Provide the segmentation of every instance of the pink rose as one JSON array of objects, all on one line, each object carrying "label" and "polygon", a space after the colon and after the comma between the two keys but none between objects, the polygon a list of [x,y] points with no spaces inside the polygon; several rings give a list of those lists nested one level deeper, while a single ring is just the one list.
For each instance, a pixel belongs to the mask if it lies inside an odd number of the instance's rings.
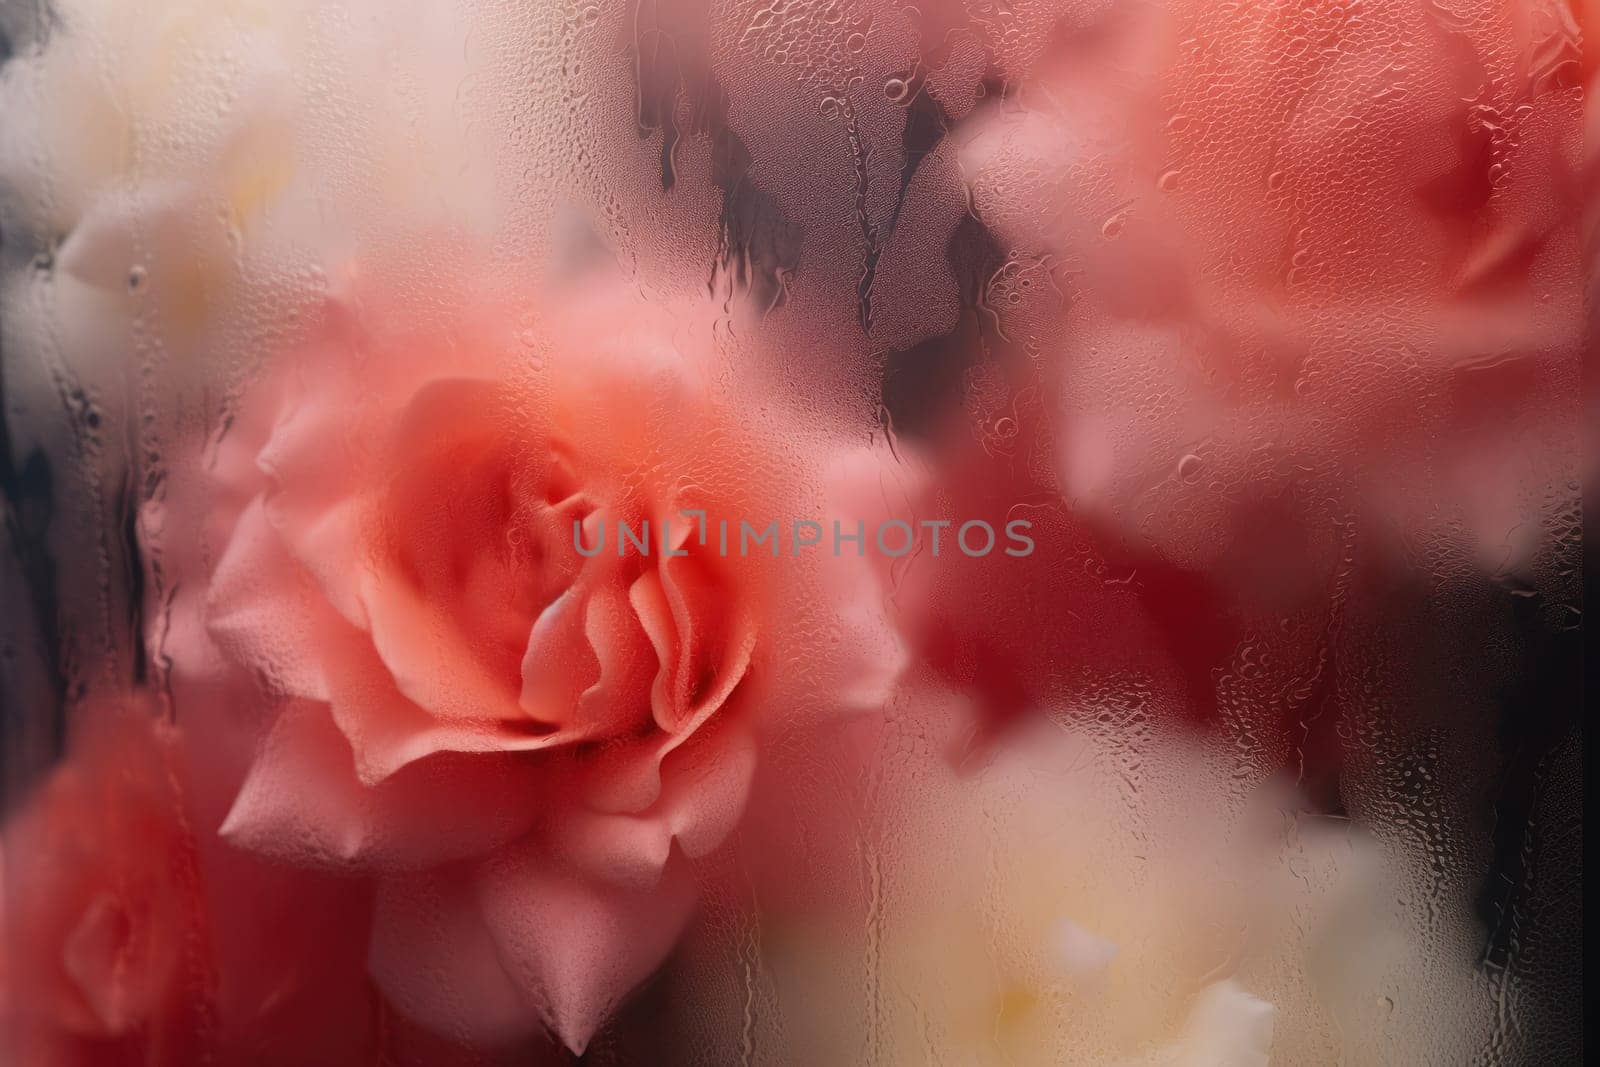
[{"label": "pink rose", "polygon": [[[769,411],[734,412],[712,379],[710,314],[683,324],[612,286],[598,299],[565,298],[559,320],[533,329],[497,304],[427,317],[376,283],[333,305],[312,339],[252,387],[213,457],[209,489],[178,471],[165,504],[146,515],[153,542],[169,544],[168,570],[203,569],[204,553],[180,531],[208,521],[221,548],[203,602],[177,598],[166,648],[179,667],[235,665],[253,672],[271,698],[270,727],[221,831],[233,843],[289,863],[376,874],[377,898],[369,966],[397,1009],[435,1031],[472,1044],[524,1037],[542,1021],[577,1052],[620,998],[661,963],[689,917],[695,895],[686,862],[717,847],[739,820],[754,769],[761,721],[881,703],[898,659],[870,582],[857,581],[855,558],[752,551],[720,550],[718,522],[823,519],[831,479],[878,471],[877,455]],[[619,522],[651,547],[618,550]]]},{"label": "pink rose", "polygon": [[[1575,543],[1580,456],[1578,367],[1584,336],[1577,30],[1561,5],[1499,4],[1470,22],[1415,3],[1238,6],[1181,0],[1167,5],[1112,5],[1087,24],[1065,23],[1012,94],[978,104],[952,133],[974,213],[999,246],[978,280],[974,311],[941,349],[961,356],[945,410],[901,451],[924,450],[940,473],[922,508],[941,517],[1035,518],[1039,548],[1032,558],[912,566],[902,593],[912,643],[939,674],[974,697],[987,727],[1101,695],[1118,675],[1139,677],[1136,717],[1210,719],[1260,766],[1294,765],[1326,789],[1340,754],[1333,648],[1394,609],[1395,573],[1411,571],[1459,589],[1493,580],[1563,598],[1576,597],[1575,570],[1561,558]],[[908,358],[888,380],[914,399],[936,365]]]},{"label": "pink rose", "polygon": [[203,1004],[185,994],[204,972],[202,911],[196,882],[193,842],[183,823],[181,799],[169,777],[175,763],[170,738],[159,733],[146,706],[84,708],[86,727],[76,738],[70,755],[5,823],[3,931],[4,1025],[0,1027],[0,1058],[17,1063],[48,1064],[144,1062],[142,1050],[159,1050],[156,1060],[182,1059],[196,1039]]},{"label": "pink rose", "polygon": [[0,912],[0,1061],[33,1065],[184,1064],[206,1062],[346,1062],[369,1053],[374,1034],[366,1024],[371,989],[360,969],[360,941],[341,932],[365,905],[343,884],[305,872],[269,868],[201,829],[207,811],[203,765],[219,755],[166,720],[152,699],[131,692],[114,699],[95,697],[70,708],[68,751],[3,824]]},{"label": "pink rose", "polygon": [[1017,106],[989,106],[962,135],[975,213],[1007,242],[1013,272],[1039,264],[1052,284],[987,293],[1006,335],[1030,339],[1052,413],[1056,487],[1076,513],[1142,550],[1216,579],[1251,610],[1272,616],[1325,595],[1357,536],[1406,552],[1427,541],[1438,568],[1529,573],[1570,506],[1577,473],[1576,370],[1585,332],[1580,230],[1578,29],[1562,4],[1493,4],[1470,20],[1422,3],[1385,2],[1304,10],[1277,3],[1245,9],[1184,0],[1162,6],[1121,8],[1091,35],[1064,35]]}]

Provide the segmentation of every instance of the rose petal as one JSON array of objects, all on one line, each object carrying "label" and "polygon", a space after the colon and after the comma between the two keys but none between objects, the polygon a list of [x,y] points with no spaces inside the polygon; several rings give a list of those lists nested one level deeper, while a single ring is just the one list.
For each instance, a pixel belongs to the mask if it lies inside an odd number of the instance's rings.
[{"label": "rose petal", "polygon": [[523,720],[511,678],[495,678],[473,652],[469,636],[460,630],[458,621],[406,588],[391,575],[380,578],[368,572],[359,582],[360,596],[370,620],[372,642],[384,668],[404,697],[439,719],[476,725]]},{"label": "rose petal", "polygon": [[[330,604],[355,626],[367,625],[358,593],[357,579],[363,572],[361,520],[365,504],[359,490],[363,463],[349,395],[325,382],[320,389],[281,386],[280,414],[256,459],[257,470],[266,475],[266,510],[294,558],[316,580]],[[326,353],[331,363],[343,353]]]},{"label": "rose petal", "polygon": [[435,717],[402,694],[366,635],[347,626],[330,627],[320,654],[326,670],[333,716],[355,753],[357,772],[364,783],[373,786],[416,760],[441,752],[482,753],[538,750],[566,744],[569,738],[561,734],[526,730],[527,718],[518,710],[511,720],[446,720]]},{"label": "rose petal", "polygon": [[469,1046],[500,1046],[538,1031],[541,1017],[512,979],[481,912],[469,868],[457,866],[383,879],[378,886],[368,964],[374,982],[397,1011],[432,1031]]},{"label": "rose petal", "polygon": [[627,993],[661,963],[688,918],[693,899],[692,882],[674,867],[654,890],[640,893],[595,885],[552,867],[534,847],[518,845],[505,848],[475,873],[459,866],[383,881],[379,888],[369,966],[375,981],[398,1010],[414,1020],[464,1044],[497,1045],[530,1035],[543,1023],[575,1053],[581,1054],[603,1019]]},{"label": "rose petal", "polygon": [[246,508],[214,572],[208,596],[208,631],[220,647],[233,658],[267,677],[285,694],[326,701],[329,696],[321,668],[320,613],[328,609],[286,552],[274,526],[267,517],[264,501],[259,497]]},{"label": "rose petal", "polygon": [[651,707],[657,726],[673,735],[688,735],[721,707],[746,675],[757,642],[756,626],[747,607],[738,601],[729,602],[729,593],[710,575],[704,562],[692,556],[663,558],[658,569],[645,571],[629,588],[629,600],[656,653],[660,665],[651,694]]},{"label": "rose petal", "polygon": [[662,782],[658,799],[648,809],[634,814],[580,808],[558,822],[554,831],[563,856],[584,870],[611,882],[644,888],[657,882],[675,841],[689,858],[703,856],[723,841],[738,822],[744,810],[756,763],[755,743],[748,731],[733,727],[702,734],[653,764]]},{"label": "rose petal", "polygon": [[689,918],[695,896],[693,882],[679,866],[669,862],[658,884],[649,890],[635,891],[584,879],[553,867],[545,857],[529,847],[511,846],[493,857],[481,872],[478,885],[485,920],[507,972],[528,1001],[536,1004],[551,1030],[576,1054],[581,1054],[598,1027],[621,999],[661,964]]},{"label": "rose petal", "polygon": [[1275,1010],[1273,1005],[1247,992],[1232,979],[1207,985],[1197,997],[1177,1042],[1163,1050],[1161,1061],[1193,1067],[1267,1067],[1270,1058]]},{"label": "rose petal", "polygon": [[102,892],[89,904],[61,947],[62,964],[105,1034],[122,1034],[147,1010],[161,977],[144,972],[151,947],[142,942],[149,932],[141,927],[124,903],[108,892]]},{"label": "rose petal", "polygon": [[389,870],[430,865],[483,853],[525,832],[539,815],[539,768],[512,754],[465,756],[445,752],[409,764],[372,787],[358,777],[352,749],[324,704],[295,700],[283,708],[219,832],[239,846],[295,865],[352,870]]},{"label": "rose petal", "polygon": [[521,667],[522,686],[518,704],[531,717],[552,727],[565,727],[575,725],[580,698],[585,691],[600,684],[601,668],[594,649],[585,632],[586,603],[578,588],[570,588],[544,609],[534,623]]}]

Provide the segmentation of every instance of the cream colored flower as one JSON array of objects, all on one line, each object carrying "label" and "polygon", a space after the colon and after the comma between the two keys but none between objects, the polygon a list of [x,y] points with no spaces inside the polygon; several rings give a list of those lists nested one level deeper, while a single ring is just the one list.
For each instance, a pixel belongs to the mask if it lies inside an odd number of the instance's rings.
[{"label": "cream colored flower", "polygon": [[[891,730],[899,740],[856,835],[862,893],[800,908],[781,901],[781,887],[756,886],[757,914],[745,942],[750,1045],[758,1062],[787,1062],[784,1056],[844,1056],[862,1048],[871,1063],[1229,1067],[1272,1064],[1421,1062],[1439,1056],[1466,1058],[1488,1037],[1495,1016],[1466,947],[1474,934],[1465,902],[1415,891],[1418,856],[1370,838],[1343,819],[1297,814],[1293,787],[1280,779],[1261,781],[1225,755],[1118,721],[1115,727],[1034,722],[982,768],[957,773],[941,757],[952,721],[936,709],[910,712]],[[718,1018],[708,991],[692,1004],[696,1018]],[[695,973],[684,986],[714,991],[713,978]],[[729,967],[725,958],[705,957],[707,969]]]}]

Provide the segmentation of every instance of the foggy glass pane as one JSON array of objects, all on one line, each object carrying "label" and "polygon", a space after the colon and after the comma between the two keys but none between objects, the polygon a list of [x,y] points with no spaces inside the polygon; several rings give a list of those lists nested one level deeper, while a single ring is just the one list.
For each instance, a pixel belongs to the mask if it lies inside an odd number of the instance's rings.
[{"label": "foggy glass pane", "polygon": [[0,0],[0,1064],[1300,1065],[1581,1063],[1583,496],[1592,479],[1596,200],[1594,5],[1552,0],[157,0]]}]

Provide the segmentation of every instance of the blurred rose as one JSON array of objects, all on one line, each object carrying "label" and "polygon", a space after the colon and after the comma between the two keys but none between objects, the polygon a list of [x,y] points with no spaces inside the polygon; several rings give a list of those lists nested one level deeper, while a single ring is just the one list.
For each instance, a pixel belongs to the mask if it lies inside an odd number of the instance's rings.
[{"label": "blurred rose", "polygon": [[[146,513],[146,529],[176,576],[204,563],[198,545],[183,546],[185,524],[208,522],[221,550],[203,603],[179,597],[165,646],[179,672],[247,667],[277,700],[269,733],[221,831],[233,842],[284,861],[380,875],[370,969],[398,1009],[451,1038],[477,1043],[511,1041],[544,1022],[579,1052],[611,1008],[666,956],[695,898],[684,860],[712,850],[738,821],[750,781],[761,720],[881,704],[898,658],[854,557],[739,555],[736,522],[822,518],[837,483],[877,477],[879,457],[768,412],[750,419],[730,411],[709,380],[710,318],[679,323],[617,286],[595,284],[540,327],[472,307],[433,322],[376,282],[355,281],[310,342],[252,389],[216,451],[209,489],[180,468],[165,504]],[[650,553],[618,550],[618,523],[651,537]],[[720,519],[736,524],[731,551],[718,550]]]},{"label": "blurred rose", "polygon": [[1467,568],[1532,576],[1575,491],[1577,365],[1584,332],[1576,165],[1579,140],[1578,33],[1564,5],[1518,0],[1467,18],[1407,0],[1317,8],[1275,3],[1244,9],[1184,1],[1119,9],[1091,34],[1065,34],[1018,106],[990,105],[961,135],[975,211],[1025,263],[1043,255],[1057,284],[993,303],[1002,324],[1028,336],[1052,402],[1058,490],[1076,512],[1175,565],[1205,573],[1248,609],[1271,612],[1326,594],[1358,533],[1454,574]]},{"label": "blurred rose", "polygon": [[[953,775],[940,755],[966,718],[950,701],[924,691],[885,730],[883,748],[895,758],[876,761],[855,839],[856,881],[828,901],[794,905],[782,882],[752,884],[747,925],[704,930],[695,969],[680,976],[681,1024],[716,1057],[734,1058],[740,1042],[756,1055],[803,1062],[1093,1064],[1235,1067],[1272,1063],[1407,1063],[1436,1056],[1463,1061],[1492,1036],[1494,991],[1479,981],[1471,948],[1477,933],[1465,890],[1434,898],[1438,910],[1415,908],[1420,853],[1375,840],[1346,820],[1298,814],[1295,789],[1130,716],[1141,695],[1123,690],[1071,711],[1070,722],[1032,720],[984,766]],[[743,1010],[745,1030],[717,1024]]]},{"label": "blurred rose", "polygon": [[[1180,2],[1094,7],[1091,18],[1065,21],[1012,93],[980,103],[951,131],[976,216],[996,247],[975,240],[948,253],[967,307],[955,329],[890,357],[883,395],[903,453],[920,455],[935,473],[917,507],[925,518],[1031,519],[1038,550],[1030,559],[930,559],[927,547],[904,570],[898,599],[910,640],[939,675],[973,698],[986,733],[1045,705],[1073,704],[1128,671],[1152,683],[1151,716],[1208,721],[1265,767],[1294,766],[1329,794],[1339,749],[1336,638],[1397,610],[1396,575],[1575,597],[1573,568],[1554,565],[1577,536],[1578,361],[1584,336],[1578,239],[1576,32],[1561,5],[1509,3],[1471,22],[1407,1],[1307,9],[1276,3],[1247,8]],[[882,271],[910,271],[916,254],[890,246]]]},{"label": "blurred rose", "polygon": [[70,755],[4,825],[4,942],[5,1018],[0,1040],[7,1062],[42,1064],[174,1062],[195,1054],[205,1006],[194,994],[205,980],[204,931],[193,839],[184,822],[181,799],[172,776],[176,764],[172,738],[158,727],[147,705],[88,707]]},{"label": "blurred rose", "polygon": [[59,354],[60,366],[110,414],[139,425],[140,445],[157,451],[176,433],[174,408],[205,404],[315,299],[319,262],[408,226],[450,225],[462,232],[485,232],[500,218],[489,179],[499,128],[461,115],[466,80],[477,56],[464,44],[477,13],[413,4],[407,19],[391,19],[384,5],[286,0],[261,6],[175,0],[132,8],[109,0],[64,0],[38,15],[38,42],[21,42],[0,68],[0,101],[10,120],[0,127],[0,174],[8,191],[8,249],[27,249],[37,268],[7,277],[3,295],[10,344]]},{"label": "blurred rose", "polygon": [[119,700],[93,697],[73,709],[65,758],[9,818],[4,829],[3,905],[0,909],[0,1055],[17,1064],[180,1064],[214,1062],[347,1063],[371,1050],[370,996],[350,918],[363,910],[350,888],[301,872],[272,870],[207,833],[206,768],[221,755],[161,718],[154,699],[131,692]]}]

